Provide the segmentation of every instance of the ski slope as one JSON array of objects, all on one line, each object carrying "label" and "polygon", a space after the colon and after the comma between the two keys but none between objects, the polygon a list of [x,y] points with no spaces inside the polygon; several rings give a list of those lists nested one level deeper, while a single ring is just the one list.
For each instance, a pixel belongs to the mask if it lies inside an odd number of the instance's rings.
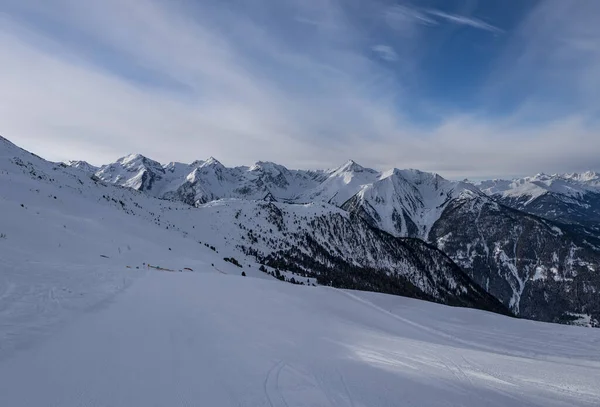
[{"label": "ski slope", "polygon": [[597,406],[600,399],[600,331],[519,320],[473,310],[453,308],[400,297],[337,290],[324,287],[307,287],[213,272],[167,273],[155,271],[129,270],[140,275],[123,293],[82,313],[45,340],[22,349],[0,361],[0,406],[15,406],[363,406]]}]

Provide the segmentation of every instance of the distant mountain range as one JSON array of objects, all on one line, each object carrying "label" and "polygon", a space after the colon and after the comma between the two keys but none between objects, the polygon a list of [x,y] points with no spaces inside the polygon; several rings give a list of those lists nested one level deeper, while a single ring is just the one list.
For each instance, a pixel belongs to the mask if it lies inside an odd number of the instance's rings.
[{"label": "distant mountain range", "polygon": [[188,164],[174,162],[164,165],[138,154],[133,154],[98,168],[82,161],[73,161],[66,164],[93,174],[102,181],[139,190],[158,198],[181,201],[196,206],[215,200],[227,198],[248,199],[263,199],[268,196],[275,200],[288,203],[327,202],[336,206],[360,210],[374,225],[394,235],[417,237],[427,240],[430,229],[439,218],[450,201],[465,196],[475,197],[485,195],[506,206],[552,220],[594,229],[600,224],[600,175],[594,172],[549,175],[541,174],[519,179],[457,182],[447,180],[436,174],[413,170],[394,169],[381,172],[363,167],[351,160],[336,169],[311,171],[303,170],[290,170],[281,165],[270,162],[258,162],[253,165],[227,168],[213,157]]},{"label": "distant mountain range", "polygon": [[480,182],[476,184],[484,193],[511,207],[550,219],[568,223],[597,228],[600,221],[600,174],[592,171],[588,172],[552,175],[540,174],[531,177],[509,180],[492,180]]},{"label": "distant mountain range", "polygon": [[[205,233],[210,224],[211,236],[202,235],[201,240],[219,248],[217,242],[231,249],[236,257],[264,265],[269,272],[291,273],[299,277],[316,278],[322,284],[407,295],[453,305],[469,306],[506,313],[508,309],[519,316],[551,322],[580,323],[597,326],[600,318],[600,242],[598,230],[600,207],[600,181],[596,173],[538,176],[508,181],[460,182],[447,180],[436,174],[413,170],[394,169],[382,172],[363,167],[352,161],[332,170],[291,170],[272,162],[258,162],[251,166],[227,168],[214,158],[187,163],[162,164],[138,154],[126,156],[113,163],[97,168],[79,160],[58,165],[46,162],[3,140],[4,156],[17,170],[50,174],[35,182],[51,182],[61,189],[77,173],[82,183],[120,196],[116,209],[191,237]],[[69,176],[58,175],[69,169]],[[52,166],[52,171],[38,169]]]}]

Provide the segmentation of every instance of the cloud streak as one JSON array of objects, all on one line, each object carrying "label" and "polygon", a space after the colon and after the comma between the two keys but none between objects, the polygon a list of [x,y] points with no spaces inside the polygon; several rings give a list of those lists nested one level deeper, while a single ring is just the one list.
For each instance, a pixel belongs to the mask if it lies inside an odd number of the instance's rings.
[{"label": "cloud streak", "polygon": [[431,15],[450,22],[456,24],[463,25],[487,31],[494,33],[501,33],[504,31],[500,29],[479,19],[453,14],[448,13],[438,10],[430,9],[426,12]]},{"label": "cloud streak", "polygon": [[494,33],[502,33],[503,30],[478,18],[470,17],[458,14],[454,14],[435,9],[429,9],[403,5],[395,5],[385,10],[385,18],[387,23],[392,27],[401,31],[407,31],[411,30],[414,24],[430,26],[434,26],[439,24],[443,21],[474,28]]}]

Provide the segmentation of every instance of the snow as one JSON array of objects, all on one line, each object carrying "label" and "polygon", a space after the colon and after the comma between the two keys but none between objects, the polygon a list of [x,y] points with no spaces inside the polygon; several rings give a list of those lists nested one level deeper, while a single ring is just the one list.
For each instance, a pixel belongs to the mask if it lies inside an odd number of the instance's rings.
[{"label": "snow", "polygon": [[[194,208],[178,203],[157,200],[131,190],[94,182],[82,171],[47,163],[0,139],[0,215],[0,302],[0,406],[9,406],[279,406],[478,406],[597,406],[600,399],[600,330],[526,321],[475,310],[449,307],[396,296],[285,284],[261,273],[251,259],[239,256],[239,225],[222,219],[244,218],[245,227],[266,227],[263,217],[257,216],[257,201],[223,200]],[[327,204],[286,205],[292,216],[305,221],[327,211],[347,216],[344,211]],[[234,254],[244,268],[222,260]],[[146,262],[175,272],[145,268]],[[203,244],[216,245],[216,252]]]},{"label": "snow", "polygon": [[[525,288],[525,281],[520,277],[517,266],[517,258],[510,258],[501,247],[503,245],[499,242],[496,243],[493,254],[498,259],[498,263],[503,264],[510,273],[513,278],[507,280],[513,292],[512,296],[509,303],[509,307],[516,313],[518,314],[520,309],[520,303],[522,294]],[[518,253],[515,249],[513,253]]]},{"label": "snow", "polygon": [[533,281],[541,280],[545,280],[546,278],[545,273],[545,268],[540,266],[539,266],[535,268],[535,272],[532,278]]},{"label": "snow", "polygon": [[[132,260],[116,264],[121,267],[136,266],[148,262],[172,269],[181,269],[180,258],[172,259],[179,253],[178,246],[184,250],[187,266],[197,261],[191,253],[201,255],[204,260],[208,250],[211,267],[226,271],[223,266],[231,267],[231,263],[223,259],[232,257],[239,261],[246,273],[268,278],[266,274],[257,271],[260,267],[254,254],[263,258],[271,254],[300,247],[302,254],[312,255],[301,240],[308,232],[322,247],[329,247],[332,242],[337,255],[356,265],[402,275],[425,292],[435,297],[441,293],[441,279],[454,287],[454,281],[445,273],[450,269],[443,267],[433,278],[423,279],[421,267],[410,261],[401,261],[376,238],[371,233],[364,223],[350,222],[348,212],[327,203],[296,204],[274,203],[244,199],[224,199],[193,207],[181,203],[154,199],[145,194],[128,189],[94,182],[79,171],[68,171],[23,153],[21,161],[33,160],[24,172],[16,165],[6,167],[12,172],[7,184],[13,193],[8,197],[16,219],[21,218],[22,229],[35,234],[37,226],[28,221],[34,208],[51,209],[55,212],[69,216],[78,215],[67,224],[62,218],[53,216],[45,211],[42,216],[52,223],[43,242],[50,251],[65,243],[50,238],[55,229],[71,233],[73,224],[101,223],[112,229],[110,234],[103,230],[91,230],[79,239],[83,242],[98,238],[99,244],[90,244],[84,248],[73,248],[91,259],[107,254],[113,260],[114,253],[132,252]],[[145,247],[131,243],[150,236],[156,245]],[[348,242],[334,229],[341,226],[354,237]],[[153,260],[146,252],[167,255],[166,259]],[[44,175],[49,181],[42,182],[28,171]],[[26,238],[20,243],[11,237],[10,244],[25,244]],[[99,250],[100,242],[108,248],[103,251]],[[240,274],[242,270],[234,268],[231,272]],[[301,274],[293,279],[303,282]],[[25,203],[27,208],[20,208],[19,203]],[[132,230],[140,231],[132,237]],[[44,174],[52,174],[53,180]]]},{"label": "snow", "polygon": [[466,405],[595,406],[600,398],[600,361],[596,344],[600,337],[596,330],[523,321],[472,310],[458,309],[393,296],[290,285],[278,282],[211,273],[164,273],[148,271],[129,271],[140,275],[131,286],[108,302],[84,312],[47,339],[16,352],[0,364],[0,405],[15,406],[47,405],[174,406],[200,405],[223,406],[370,406],[422,405],[431,406]]},{"label": "snow", "polygon": [[[244,218],[245,227],[267,227],[257,214],[258,202],[243,200],[222,200],[193,208],[179,203],[156,200],[141,193],[92,181],[83,171],[47,163],[0,139],[0,235],[0,311],[0,406],[190,406],[464,406],[597,406],[600,399],[600,330],[532,322],[469,309],[454,308],[396,296],[285,284],[261,273],[251,259],[239,256],[239,225],[222,219]],[[331,211],[347,217],[344,211],[327,204],[286,205],[291,219],[307,219]],[[240,269],[222,258],[234,255],[244,267]],[[172,272],[145,267],[144,263],[159,266]],[[217,246],[215,252],[197,240]]]},{"label": "snow", "polygon": [[573,325],[588,327],[593,327],[593,326],[597,325],[597,321],[593,321],[593,319],[590,314],[574,313],[566,313],[575,319],[570,323]]},{"label": "snow", "polygon": [[[148,263],[178,270],[188,267],[194,269],[214,265],[225,272],[240,274],[240,269],[222,260],[226,256],[231,256],[233,252],[216,253],[194,239],[185,238],[186,233],[172,225],[185,218],[183,212],[193,209],[185,205],[156,200],[130,190],[95,183],[82,171],[48,163],[9,144],[0,139],[0,215],[0,278],[0,359],[7,353],[44,335],[47,330],[60,324],[74,314],[107,300],[130,284],[134,275],[126,272]],[[263,274],[256,267],[244,269],[247,274],[263,278]],[[209,232],[198,228],[198,234],[208,242]]]}]

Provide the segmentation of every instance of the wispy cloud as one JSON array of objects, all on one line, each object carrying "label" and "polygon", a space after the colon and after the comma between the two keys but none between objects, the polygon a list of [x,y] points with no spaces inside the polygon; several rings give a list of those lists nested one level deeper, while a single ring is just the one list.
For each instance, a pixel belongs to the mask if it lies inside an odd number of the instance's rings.
[{"label": "wispy cloud", "polygon": [[399,57],[393,47],[387,45],[379,44],[380,45],[376,45],[372,46],[372,50],[377,54],[383,59],[387,61],[392,62],[397,61]]},{"label": "wispy cloud", "polygon": [[495,33],[500,33],[504,31],[500,29],[479,19],[460,15],[447,13],[439,10],[429,9],[425,11],[431,15],[456,24],[463,25],[487,31]]},{"label": "wispy cloud", "polygon": [[416,22],[427,25],[433,25],[437,24],[437,21],[433,19],[420,9],[416,7],[401,5],[394,5],[394,6],[387,8],[385,12],[386,18],[388,22],[392,27],[396,28],[404,26],[405,24],[409,24]]},{"label": "wispy cloud", "polygon": [[433,26],[440,24],[440,21],[445,21],[456,24],[462,25],[495,33],[500,33],[504,31],[495,26],[475,17],[449,13],[436,9],[427,9],[414,6],[398,5],[394,5],[386,10],[385,14],[386,22],[392,27],[404,31],[412,30],[414,24]]}]

